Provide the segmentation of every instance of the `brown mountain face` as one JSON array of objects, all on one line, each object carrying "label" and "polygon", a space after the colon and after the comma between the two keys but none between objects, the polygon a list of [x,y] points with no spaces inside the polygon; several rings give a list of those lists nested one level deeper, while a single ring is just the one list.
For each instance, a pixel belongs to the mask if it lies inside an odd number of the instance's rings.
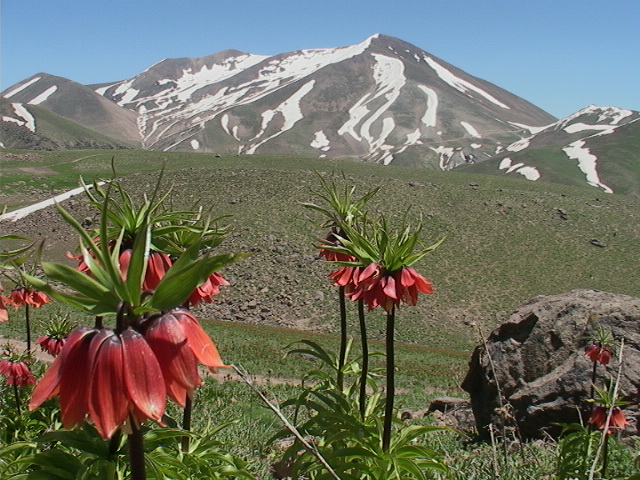
[{"label": "brown mountain face", "polygon": [[419,48],[392,37],[374,35],[360,44],[339,48],[304,50],[272,56],[262,56],[227,50],[206,57],[162,60],[131,79],[89,88],[67,80],[41,74],[3,92],[12,101],[27,103],[37,100],[41,106],[118,139],[129,142],[139,141],[146,149],[244,153],[288,153],[332,157],[357,157],[371,162],[435,166],[447,170],[459,164],[483,160],[493,154],[497,146],[522,138],[522,125],[543,126],[555,121],[553,117],[531,104],[494,85],[471,76]]},{"label": "brown mountain face", "polygon": [[[638,160],[632,146],[637,145],[638,113],[613,107],[588,107],[560,121],[518,96],[469,74],[415,46],[393,37],[374,35],[356,45],[338,48],[301,50],[272,56],[255,55],[229,49],[205,57],[162,60],[130,79],[87,87],[63,78],[40,73],[0,93],[7,102],[1,124],[6,147],[38,143],[44,148],[89,148],[107,143],[118,149],[125,145],[153,150],[193,151],[202,153],[289,154],[333,158],[355,158],[374,163],[415,166],[449,170],[460,166],[480,173],[520,175],[528,179],[590,185],[606,192],[634,193],[640,188]],[[80,124],[63,126],[65,142],[40,134],[38,128],[55,120],[39,118],[38,107]],[[87,138],[86,129],[100,133],[100,139]],[[82,140],[74,139],[75,132],[82,130]]]}]

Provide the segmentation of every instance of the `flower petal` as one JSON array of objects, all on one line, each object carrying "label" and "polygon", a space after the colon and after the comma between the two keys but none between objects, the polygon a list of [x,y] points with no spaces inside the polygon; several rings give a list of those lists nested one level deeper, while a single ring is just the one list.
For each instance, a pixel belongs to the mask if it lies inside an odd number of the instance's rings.
[{"label": "flower petal", "polygon": [[185,332],[187,336],[188,343],[199,362],[211,368],[223,367],[227,366],[222,361],[218,351],[215,345],[211,339],[202,328],[196,319],[188,310],[180,309],[172,310],[172,313],[179,321],[183,322]]},{"label": "flower petal", "polygon": [[120,334],[121,348],[123,363],[123,377],[126,396],[143,415],[156,421],[160,422],[165,410],[166,400],[166,392],[164,379],[157,359],[147,342],[141,334],[128,328]]},{"label": "flower petal", "polygon": [[105,330],[100,331],[92,340],[90,348],[90,357],[94,359],[93,363],[88,410],[91,418],[101,436],[106,439],[110,438],[120,425],[127,419],[129,403],[124,393],[125,389],[123,378],[124,362],[122,343],[120,337],[110,330]]}]

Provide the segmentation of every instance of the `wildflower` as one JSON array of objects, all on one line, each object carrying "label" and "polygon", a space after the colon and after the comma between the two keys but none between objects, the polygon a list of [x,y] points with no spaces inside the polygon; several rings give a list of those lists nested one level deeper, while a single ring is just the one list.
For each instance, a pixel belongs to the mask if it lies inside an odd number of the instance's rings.
[{"label": "wildflower", "polygon": [[363,299],[370,311],[380,305],[388,312],[395,306],[399,306],[402,302],[416,306],[418,293],[433,294],[432,283],[411,267],[403,267],[393,273],[386,272],[378,263],[373,262],[361,271],[354,288],[348,295],[354,300]]},{"label": "wildflower", "polygon": [[205,282],[196,288],[187,300],[188,305],[196,305],[202,301],[209,303],[213,301],[213,296],[220,293],[219,286],[228,286],[230,285],[221,273],[215,272],[209,276]]},{"label": "wildflower", "polygon": [[362,271],[362,267],[357,267],[345,266],[329,274],[328,277],[333,280],[333,286],[345,287],[345,292],[349,293],[357,286],[359,277]]},{"label": "wildflower", "polygon": [[152,290],[156,288],[160,281],[172,265],[172,262],[168,254],[158,252],[152,252],[149,256],[147,267],[143,284],[143,290]]},{"label": "wildflower", "polygon": [[[599,429],[604,429],[609,410],[604,406],[595,406],[587,422],[592,424]],[[613,407],[608,432],[607,430],[608,435],[612,432],[612,428],[623,428],[624,426],[629,424],[623,411],[618,406]]]},{"label": "wildflower", "polygon": [[0,295],[0,322],[5,322],[9,320],[6,302],[8,301],[4,296]]},{"label": "wildflower", "polygon": [[36,408],[49,398],[58,395],[64,428],[71,428],[89,416],[103,438],[110,438],[117,429],[127,421],[141,422],[148,418],[160,423],[165,410],[166,396],[165,385],[157,359],[142,335],[128,328],[120,333],[113,330],[82,327],[71,332],[63,349],[34,389],[29,406],[30,411]]},{"label": "wildflower", "polygon": [[46,333],[45,335],[40,336],[36,342],[40,346],[43,351],[55,357],[59,354],[63,347],[70,332],[74,328],[74,324],[65,316],[55,315],[45,323]]},{"label": "wildflower", "polygon": [[199,324],[195,317],[186,309],[176,309],[148,319],[143,326],[143,334],[147,342],[156,356],[162,372],[168,395],[181,406],[185,406],[187,397],[191,397],[195,387],[202,384],[202,380],[198,372],[197,366],[198,362],[209,367],[210,371],[216,371],[217,367],[224,367],[216,346]]},{"label": "wildflower", "polygon": [[611,358],[611,349],[606,346],[597,345],[592,343],[585,348],[584,354],[589,357],[592,362],[597,362],[603,365],[607,365]]},{"label": "wildflower", "polygon": [[40,346],[43,351],[53,356],[57,356],[62,349],[66,340],[65,338],[58,338],[54,336],[50,335],[44,335],[40,336],[36,342]]},{"label": "wildflower", "polygon": [[36,308],[38,308],[45,304],[50,302],[51,300],[46,294],[37,290],[20,286],[12,290],[6,302],[17,308],[21,306],[30,305]]},{"label": "wildflower", "polygon": [[0,360],[0,374],[6,377],[5,385],[10,385],[23,386],[35,384],[35,378],[31,372],[27,364],[23,361],[4,358]]}]

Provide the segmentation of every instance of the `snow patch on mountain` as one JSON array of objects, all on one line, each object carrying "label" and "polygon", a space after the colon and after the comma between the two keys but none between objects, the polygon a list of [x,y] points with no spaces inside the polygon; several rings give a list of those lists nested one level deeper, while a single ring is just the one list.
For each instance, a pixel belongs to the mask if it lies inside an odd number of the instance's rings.
[{"label": "snow patch on mountain", "polygon": [[[367,142],[369,150],[369,159],[381,151],[386,161],[390,162],[388,149],[382,149],[389,134],[393,131],[395,124],[392,117],[385,117],[382,121],[382,131],[376,138],[371,134],[370,130],[374,122],[380,118],[396,100],[406,82],[406,78],[404,74],[404,65],[400,60],[379,54],[372,54],[375,61],[373,68],[373,77],[376,84],[376,91],[365,95],[349,109],[349,119],[337,130],[339,135],[350,134],[355,140]],[[382,98],[387,101],[371,113],[367,105],[377,103],[376,100]],[[355,129],[361,124],[357,132]]]},{"label": "snow patch on mountain", "polygon": [[507,109],[511,108],[488,93],[467,81],[459,78],[450,71],[436,62],[432,58],[425,55],[424,58],[425,62],[433,69],[440,78],[448,84],[462,93],[469,95],[466,91],[470,90],[479,94],[489,101],[502,108]]},{"label": "snow patch on mountain", "polygon": [[315,132],[314,138],[310,144],[311,147],[314,148],[319,149],[323,151],[327,151],[331,148],[330,146],[330,142],[327,137],[323,130]]},{"label": "snow patch on mountain", "polygon": [[551,125],[541,126],[532,126],[514,122],[507,122],[510,123],[510,124],[519,128],[525,129],[529,131],[532,135],[534,135],[548,128]]},{"label": "snow patch on mountain", "polygon": [[200,144],[198,140],[194,139],[192,140],[191,140],[190,144],[193,150],[197,150],[200,148]]},{"label": "snow patch on mountain", "polygon": [[472,137],[481,138],[481,136],[477,130],[472,125],[467,122],[463,121],[460,122],[460,123],[462,127],[466,130],[468,134],[472,136]]},{"label": "snow patch on mountain", "polygon": [[427,127],[435,127],[437,118],[438,98],[437,94],[434,90],[423,85],[418,85],[418,88],[424,92],[427,96],[427,105],[425,113],[421,120],[423,124]]},{"label": "snow patch on mountain", "polygon": [[47,100],[52,94],[56,92],[58,87],[54,85],[50,87],[46,90],[28,102],[28,104],[33,105],[38,105]]},{"label": "snow patch on mountain", "polygon": [[273,110],[267,110],[262,113],[262,122],[261,131],[252,140],[259,138],[264,134],[271,120],[279,113],[284,117],[284,124],[280,130],[275,133],[248,147],[245,153],[253,154],[257,148],[272,139],[291,129],[296,123],[304,117],[300,108],[300,102],[304,96],[308,94],[313,88],[316,80],[311,80],[302,86],[299,90]]},{"label": "snow patch on mountain", "polygon": [[24,84],[17,87],[4,95],[5,98],[9,98],[20,92],[24,90],[35,83],[41,79],[42,78],[38,76],[33,78]]},{"label": "snow patch on mountain", "polygon": [[589,148],[585,148],[585,140],[578,140],[566,146],[562,149],[569,158],[578,161],[578,167],[585,175],[588,183],[593,186],[601,189],[607,193],[613,193],[612,189],[600,181],[596,166],[598,158],[590,152]]},{"label": "snow patch on mountain", "polygon": [[435,148],[434,147],[430,147],[435,153],[439,155],[439,166],[442,171],[447,170],[447,167],[451,159],[455,153],[455,149],[451,147],[439,146]]},{"label": "snow patch on mountain", "polygon": [[529,138],[524,138],[513,143],[506,147],[506,150],[509,151],[514,152],[518,152],[523,150],[527,148],[530,144],[530,142],[533,137],[527,137]]},{"label": "snow patch on mountain", "polygon": [[514,172],[523,175],[527,179],[533,181],[537,180],[542,176],[536,167],[528,166],[521,162],[520,163],[512,164],[512,159],[508,157],[504,157],[498,166],[499,170],[506,170],[505,174]]},{"label": "snow patch on mountain", "polygon": [[15,113],[20,117],[24,119],[24,126],[32,132],[35,132],[35,119],[22,103],[12,103]]},{"label": "snow patch on mountain", "polygon": [[574,133],[591,130],[608,131],[608,133],[613,133],[615,129],[618,125],[603,125],[597,124],[593,125],[587,124],[581,122],[577,122],[569,125],[563,128],[564,131],[568,133]]}]

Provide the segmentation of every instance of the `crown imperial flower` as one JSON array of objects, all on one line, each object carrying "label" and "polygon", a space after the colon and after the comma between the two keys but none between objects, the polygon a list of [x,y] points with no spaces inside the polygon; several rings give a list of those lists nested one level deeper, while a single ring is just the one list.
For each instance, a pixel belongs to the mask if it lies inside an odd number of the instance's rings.
[{"label": "crown imperial flower", "polygon": [[24,361],[4,358],[0,360],[0,375],[4,375],[6,385],[26,386],[35,384],[35,379],[28,366]]},{"label": "crown imperial flower", "polygon": [[148,418],[160,423],[165,410],[166,396],[165,385],[158,361],[143,336],[129,328],[119,333],[110,329],[97,329],[82,327],[72,331],[66,344],[49,369],[35,387],[29,406],[30,411],[36,408],[47,399],[58,395],[60,405],[62,421],[65,428],[71,428],[89,416],[103,438],[110,438],[121,425],[131,419],[139,423]]},{"label": "crown imperial flower", "polygon": [[[588,423],[592,424],[597,428],[601,430],[605,427],[608,414],[608,409],[604,406],[599,405],[593,408],[592,412],[588,420]],[[607,433],[611,434],[613,428],[624,428],[625,425],[629,425],[624,412],[618,407],[613,407],[609,427]]]},{"label": "crown imperial flower", "polygon": [[45,304],[49,303],[52,300],[44,293],[34,289],[20,286],[12,290],[6,302],[17,308],[28,305],[38,308]]},{"label": "crown imperial flower", "polygon": [[181,406],[186,404],[187,397],[191,397],[194,388],[203,383],[198,371],[197,364],[199,362],[214,371],[219,367],[225,366],[221,359],[216,346],[199,324],[195,317],[187,309],[176,309],[148,319],[143,326],[144,337],[155,354],[164,378],[168,396]]},{"label": "crown imperial flower", "polygon": [[606,346],[602,346],[594,344],[589,344],[585,349],[584,353],[591,361],[595,363],[599,363],[603,365],[607,365],[611,358],[611,349]]}]

